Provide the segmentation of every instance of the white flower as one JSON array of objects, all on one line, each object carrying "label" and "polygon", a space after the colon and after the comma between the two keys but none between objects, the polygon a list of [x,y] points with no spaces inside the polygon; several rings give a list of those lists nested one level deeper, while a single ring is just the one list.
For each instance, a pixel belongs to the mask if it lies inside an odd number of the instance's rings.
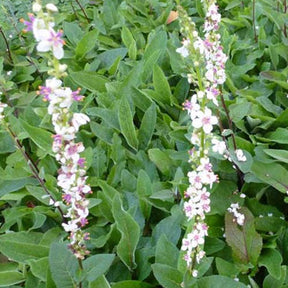
[{"label": "white flower", "polygon": [[47,79],[46,82],[46,87],[49,87],[52,91],[59,88],[60,86],[61,88],[62,82],[62,81],[56,78],[51,78],[53,79]]},{"label": "white flower", "polygon": [[72,120],[72,124],[76,131],[78,131],[80,126],[84,125],[90,121],[89,117],[86,115],[82,113],[74,113]]},{"label": "white flower", "polygon": [[58,8],[52,3],[48,3],[47,5],[46,3],[46,9],[52,12],[58,12]]},{"label": "white flower", "polygon": [[185,57],[189,56],[189,51],[187,47],[189,46],[190,42],[190,41],[185,39],[182,43],[183,43],[183,46],[176,49],[176,52],[180,54],[181,54],[181,56],[185,58]]},{"label": "white flower", "polygon": [[226,149],[226,145],[224,141],[219,141],[218,139],[214,138],[211,140],[212,146],[213,144],[212,149],[212,151],[216,153],[220,153],[218,154],[223,155],[225,153]]},{"label": "white flower", "polygon": [[32,7],[32,11],[35,13],[37,13],[41,11],[42,7],[40,4],[35,2],[36,3],[33,3]]},{"label": "white flower", "polygon": [[36,48],[38,52],[48,52],[50,49],[56,59],[60,59],[63,58],[64,54],[63,46],[65,42],[61,39],[62,33],[61,31],[60,31],[56,33],[50,26],[49,30],[44,30],[44,29],[37,32],[37,36],[36,41],[38,37],[38,42],[39,42]]},{"label": "white flower", "polygon": [[236,149],[235,152],[237,159],[239,162],[245,162],[247,159],[243,152],[244,151],[240,149]]},{"label": "white flower", "polygon": [[200,128],[202,127],[204,132],[207,134],[211,133],[211,132],[213,129],[213,125],[214,125],[218,123],[217,117],[212,115],[212,111],[209,108],[205,107],[204,113],[201,111],[200,110],[197,114],[197,118],[195,118],[192,122],[193,127],[196,128]]}]

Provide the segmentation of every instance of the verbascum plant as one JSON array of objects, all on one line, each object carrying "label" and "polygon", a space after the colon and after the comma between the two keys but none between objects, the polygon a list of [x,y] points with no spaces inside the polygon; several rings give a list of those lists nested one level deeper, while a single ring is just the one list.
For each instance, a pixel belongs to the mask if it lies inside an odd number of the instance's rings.
[{"label": "verbascum plant", "polygon": [[[43,96],[43,100],[49,102],[48,108],[48,112],[51,116],[55,132],[52,149],[55,154],[56,159],[60,165],[58,172],[57,183],[62,190],[62,197],[63,201],[67,206],[67,211],[64,217],[67,218],[67,222],[62,224],[66,232],[70,233],[70,243],[69,247],[78,259],[82,259],[89,253],[86,248],[85,241],[89,238],[89,234],[81,230],[88,222],[87,218],[89,213],[88,209],[89,201],[85,196],[91,192],[90,186],[86,184],[87,177],[85,167],[85,159],[80,154],[86,149],[81,142],[75,142],[76,135],[81,125],[84,125],[90,121],[88,116],[82,113],[74,113],[70,108],[73,103],[81,101],[84,97],[80,94],[80,89],[73,91],[68,87],[64,87],[61,79],[67,75],[66,71],[67,67],[59,62],[64,56],[64,51],[63,46],[65,43],[62,37],[62,31],[55,30],[55,24],[53,16],[58,10],[54,4],[47,4],[44,9],[39,1],[32,5],[34,14],[29,14],[29,21],[22,20],[26,27],[24,31],[31,31],[37,43],[36,50],[49,60],[48,61],[50,78],[46,80],[45,86],[40,86],[37,93]],[[50,203],[57,207],[60,203],[52,199]]]},{"label": "verbascum plant", "polygon": [[[191,98],[184,103],[184,108],[190,116],[192,128],[192,134],[190,140],[193,147],[190,153],[191,171],[188,172],[189,186],[184,195],[184,211],[188,221],[187,230],[182,242],[181,250],[185,251],[184,259],[193,277],[197,277],[198,273],[198,267],[202,259],[205,255],[204,246],[205,238],[208,234],[208,227],[205,221],[205,215],[210,212],[210,192],[214,183],[218,181],[218,176],[213,172],[213,168],[209,156],[209,151],[216,152],[229,159],[229,154],[227,148],[226,143],[213,133],[214,126],[218,124],[218,119],[213,113],[213,108],[216,109],[218,105],[218,99],[221,94],[221,85],[226,81],[225,66],[227,59],[220,42],[220,35],[218,32],[221,17],[215,0],[201,0],[203,7],[206,14],[203,29],[204,38],[201,38],[195,24],[190,18],[185,10],[179,4],[177,9],[181,28],[181,32],[184,37],[183,42],[183,46],[176,50],[185,60],[188,72],[187,77],[188,81],[193,87],[194,92]],[[236,207],[237,203],[228,210],[235,215],[238,224],[243,226],[244,216],[238,210],[239,206]]]}]

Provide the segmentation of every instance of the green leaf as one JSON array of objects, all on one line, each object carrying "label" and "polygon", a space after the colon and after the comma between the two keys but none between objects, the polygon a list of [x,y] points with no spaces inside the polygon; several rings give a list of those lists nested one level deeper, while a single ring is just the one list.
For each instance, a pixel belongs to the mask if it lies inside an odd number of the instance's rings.
[{"label": "green leaf", "polygon": [[92,282],[102,275],[108,270],[112,263],[116,255],[112,254],[99,254],[90,257],[84,261],[83,262],[83,272],[85,276],[86,277],[84,278],[90,282]]},{"label": "green leaf", "polygon": [[272,186],[279,191],[286,194],[286,192],[288,189],[287,182],[288,176],[288,172],[282,165],[275,163],[265,163],[258,161],[254,160],[253,164],[251,168],[251,172],[259,179],[265,183],[266,183]]},{"label": "green leaf", "polygon": [[263,151],[268,155],[282,162],[287,163],[288,163],[288,151],[284,150],[274,149],[264,149]]},{"label": "green leaf", "polygon": [[267,134],[266,137],[274,142],[282,144],[288,144],[288,129],[282,128],[280,127],[275,130],[277,131],[272,132]]},{"label": "green leaf", "polygon": [[0,250],[2,254],[15,261],[23,263],[27,263],[28,260],[42,258],[48,256],[49,251],[49,247],[39,244],[43,235],[42,233],[30,232],[29,233],[25,232],[16,232],[12,233],[5,234],[0,236]]},{"label": "green leaf", "polygon": [[155,95],[155,100],[160,103],[165,104],[171,105],[172,103],[172,96],[169,83],[168,82],[161,68],[157,65],[155,65],[153,69],[153,83],[155,90],[156,94]]},{"label": "green leaf", "polygon": [[218,271],[219,275],[226,276],[232,278],[236,278],[240,271],[239,267],[238,267],[233,263],[227,261],[221,258],[217,257],[216,260],[216,267]]},{"label": "green leaf", "polygon": [[88,32],[83,36],[83,37],[78,43],[76,47],[75,52],[77,58],[82,58],[90,51],[96,46],[96,42],[98,38],[98,34],[99,34],[98,30],[93,30]]},{"label": "green leaf", "polygon": [[140,209],[145,218],[145,219],[149,219],[151,212],[151,205],[152,204],[148,203],[147,199],[151,194],[152,196],[152,184],[150,178],[147,173],[143,170],[141,169],[138,173],[137,183],[137,187],[136,191],[138,196]]},{"label": "green leaf", "polygon": [[52,143],[53,141],[52,136],[53,134],[41,128],[31,126],[26,122],[24,120],[20,119],[20,121],[23,127],[28,134],[30,139],[40,148],[46,152],[47,152],[47,154],[53,155],[52,150]]},{"label": "green leaf", "polygon": [[171,171],[171,167],[173,164],[173,163],[169,156],[163,151],[158,148],[154,148],[147,151],[150,159],[164,175],[170,175]]},{"label": "green leaf", "polygon": [[24,275],[22,273],[15,271],[0,271],[0,287],[4,287],[11,286],[11,285],[21,283],[25,281]]},{"label": "green leaf", "polygon": [[161,285],[165,288],[182,288],[181,284],[183,280],[183,276],[181,272],[176,269],[171,267],[167,265],[157,263],[152,265],[153,274],[159,283]]},{"label": "green leaf", "polygon": [[48,257],[43,257],[45,258],[37,259],[38,260],[33,259],[28,262],[32,273],[38,278],[45,282],[46,282],[49,265]]},{"label": "green leaf", "polygon": [[131,270],[136,267],[135,258],[135,251],[139,240],[140,234],[140,228],[138,224],[129,213],[123,210],[122,203],[120,196],[116,194],[113,200],[113,204],[112,211],[117,227],[121,234],[121,238],[117,246],[117,253],[120,258],[127,267]]},{"label": "green leaf", "polygon": [[240,209],[240,213],[243,213],[245,217],[244,226],[239,226],[235,220],[234,222],[234,214],[227,212],[225,216],[225,228],[226,240],[229,245],[232,249],[232,251],[235,261],[244,264],[253,263],[251,264],[256,265],[258,259],[262,248],[262,239],[260,235],[256,232],[254,224],[254,218],[251,212],[246,208],[244,207]]},{"label": "green leaf", "polygon": [[121,281],[112,285],[112,288],[150,288],[154,287],[153,285],[140,281],[132,280],[128,280],[126,281]]},{"label": "green leaf", "polygon": [[128,101],[125,95],[124,95],[120,103],[119,108],[119,112],[118,114],[121,131],[127,142],[129,146],[133,148],[135,150],[137,150],[138,146],[138,141],[137,139],[135,127],[133,121],[133,117],[131,109]]},{"label": "green leaf", "polygon": [[57,288],[76,288],[77,286],[75,280],[76,271],[78,267],[78,262],[76,258],[68,248],[66,244],[54,243],[51,246],[49,256],[49,265],[51,272],[52,277],[55,283]]},{"label": "green leaf", "polygon": [[263,250],[259,258],[259,266],[265,266],[272,277],[279,280],[281,276],[281,269],[282,257],[280,253],[275,249],[263,249]]},{"label": "green leaf", "polygon": [[49,205],[50,197],[46,197],[48,196],[42,187],[29,185],[26,185],[26,188],[31,195],[41,202],[46,205]]},{"label": "green leaf", "polygon": [[141,125],[138,133],[138,137],[141,149],[146,149],[149,144],[153,135],[153,134],[155,127],[157,118],[157,114],[156,107],[155,103],[152,103],[145,113],[142,119]]},{"label": "green leaf", "polygon": [[212,275],[214,276],[203,277],[203,278],[198,280],[195,286],[192,287],[195,288],[224,288],[222,287],[229,288],[247,288],[247,285],[244,284],[236,281],[228,277],[217,275]]},{"label": "green leaf", "polygon": [[263,288],[281,287],[285,288],[288,286],[281,286],[284,284],[287,273],[287,266],[281,266],[280,273],[281,274],[280,279],[276,279],[270,275],[266,276],[263,282]]},{"label": "green leaf", "polygon": [[131,59],[136,60],[137,54],[137,49],[136,42],[134,39],[132,34],[129,29],[125,26],[123,26],[121,32],[121,37],[125,45],[128,49],[128,54]]},{"label": "green leaf", "polygon": [[70,72],[69,75],[73,81],[81,87],[89,90],[93,92],[106,92],[106,87],[105,85],[110,81],[105,77],[103,76],[96,73],[96,72],[81,71],[79,72]]},{"label": "green leaf", "polygon": [[0,154],[11,153],[15,151],[16,150],[16,146],[12,138],[11,137],[7,132],[1,131],[0,134]]},{"label": "green leaf", "polygon": [[109,283],[105,277],[106,276],[102,276],[98,277],[95,281],[89,283],[89,288],[111,288],[111,285],[110,287]]},{"label": "green leaf", "polygon": [[0,180],[0,197],[11,192],[17,191],[29,184],[33,184],[36,185],[38,181],[36,179],[26,177],[28,178],[23,178],[11,180]]},{"label": "green leaf", "polygon": [[170,266],[177,269],[177,265],[179,256],[179,251],[175,245],[168,240],[165,234],[162,234],[160,238],[157,243],[155,255],[155,262],[161,264],[165,264]]}]

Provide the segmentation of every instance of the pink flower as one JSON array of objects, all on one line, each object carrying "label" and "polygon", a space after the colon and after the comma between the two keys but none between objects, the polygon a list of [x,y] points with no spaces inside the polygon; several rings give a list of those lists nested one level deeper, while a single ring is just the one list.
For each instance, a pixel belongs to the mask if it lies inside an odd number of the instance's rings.
[{"label": "pink flower", "polygon": [[197,114],[197,116],[192,122],[193,127],[198,129],[202,127],[204,132],[207,134],[211,133],[211,132],[213,129],[213,125],[216,125],[218,122],[217,117],[212,115],[212,111],[209,108],[205,107],[204,113],[201,111],[200,110]]}]

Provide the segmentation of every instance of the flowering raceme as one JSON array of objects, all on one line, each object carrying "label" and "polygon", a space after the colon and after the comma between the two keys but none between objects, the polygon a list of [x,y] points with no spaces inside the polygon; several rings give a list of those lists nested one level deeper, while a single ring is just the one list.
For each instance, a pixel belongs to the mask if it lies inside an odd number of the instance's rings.
[{"label": "flowering raceme", "polygon": [[[55,158],[60,163],[60,168],[58,171],[57,184],[63,190],[62,198],[64,202],[68,207],[67,212],[64,217],[68,218],[68,222],[62,224],[65,231],[70,233],[70,248],[77,258],[82,259],[88,252],[85,246],[85,242],[90,236],[81,229],[88,223],[87,217],[89,213],[88,209],[89,201],[85,196],[91,192],[90,186],[86,184],[87,177],[85,167],[85,159],[80,154],[86,149],[81,142],[75,142],[77,132],[79,131],[80,126],[84,125],[90,121],[89,117],[82,113],[73,113],[70,108],[73,103],[83,100],[84,96],[80,95],[80,89],[73,91],[68,87],[63,87],[63,83],[59,78],[65,75],[66,65],[60,64],[58,60],[62,59],[64,55],[62,35],[62,31],[55,32],[54,28],[55,24],[51,13],[58,11],[57,7],[51,3],[46,5],[47,14],[43,12],[41,4],[37,2],[33,4],[33,12],[38,14],[36,16],[29,14],[30,21],[22,21],[26,26],[26,31],[32,31],[35,39],[38,43],[36,47],[38,52],[52,52],[52,55],[48,54],[49,63],[54,66],[48,72],[52,77],[46,80],[45,86],[40,86],[38,93],[43,96],[43,100],[49,102],[48,108],[48,112],[51,116],[54,129],[56,133],[53,137],[53,143],[52,150],[55,154]],[[59,203],[51,200],[51,203],[58,207]]]},{"label": "flowering raceme", "polygon": [[206,11],[204,27],[204,40],[200,37],[195,25],[180,5],[178,10],[182,34],[186,37],[183,41],[183,46],[175,50],[185,58],[189,71],[187,75],[188,81],[196,87],[195,91],[190,100],[186,100],[184,107],[191,119],[192,130],[191,142],[194,146],[190,153],[190,161],[192,164],[192,171],[188,172],[189,186],[185,193],[184,211],[188,221],[192,221],[192,228],[190,224],[182,243],[181,250],[185,251],[184,259],[191,270],[193,278],[198,276],[197,265],[205,255],[203,248],[204,240],[208,233],[208,227],[205,222],[205,215],[210,212],[210,194],[209,190],[218,179],[217,175],[212,170],[212,165],[208,156],[209,149],[215,152],[222,154],[226,153],[226,146],[225,142],[218,140],[212,133],[214,126],[218,124],[218,118],[214,116],[210,107],[218,106],[218,102],[217,98],[221,93],[218,86],[224,83],[226,78],[225,71],[225,63],[227,58],[220,43],[220,36],[217,32],[221,18],[215,1],[211,0],[201,1]]}]

